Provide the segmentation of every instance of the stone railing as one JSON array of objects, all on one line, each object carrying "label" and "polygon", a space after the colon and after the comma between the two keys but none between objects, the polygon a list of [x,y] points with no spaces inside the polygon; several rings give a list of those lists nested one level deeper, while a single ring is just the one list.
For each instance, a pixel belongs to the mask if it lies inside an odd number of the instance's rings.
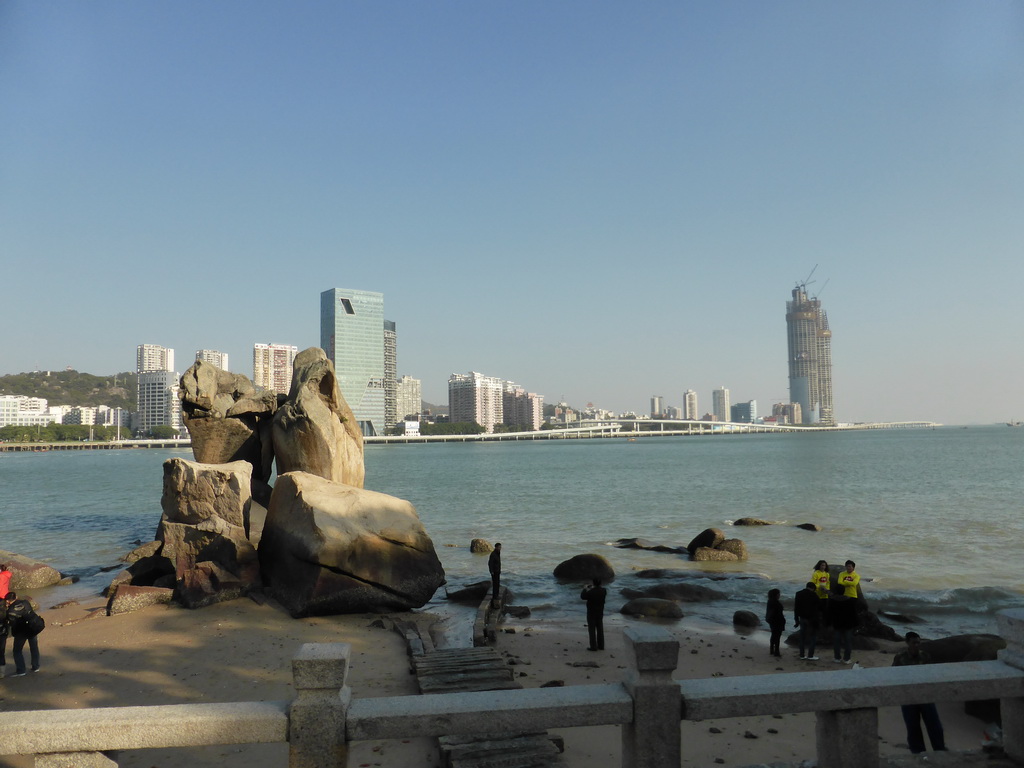
[{"label": "stone railing", "polygon": [[354,699],[346,683],[349,652],[348,644],[306,644],[292,661],[296,698],[291,702],[260,702],[20,712],[5,712],[0,720],[0,750],[9,754],[35,755],[36,768],[111,768],[118,750],[275,742],[289,742],[289,768],[346,767],[349,742],[366,739],[395,739],[490,732],[526,732],[583,726],[622,725],[622,765],[626,768],[679,768],[681,755],[680,721],[815,711],[819,768],[862,768],[878,764],[878,707],[911,703],[1001,698],[1005,750],[1010,757],[1024,762],[1024,609],[1000,613],[999,628],[1008,645],[997,661],[673,681],[679,646],[665,631],[640,625],[626,630],[627,672],[622,684]]}]

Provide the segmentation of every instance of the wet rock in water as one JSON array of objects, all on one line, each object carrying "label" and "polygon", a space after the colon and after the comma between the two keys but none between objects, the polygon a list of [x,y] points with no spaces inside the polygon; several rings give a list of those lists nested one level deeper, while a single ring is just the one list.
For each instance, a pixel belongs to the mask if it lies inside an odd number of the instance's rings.
[{"label": "wet rock in water", "polygon": [[279,475],[294,472],[303,472],[360,489],[364,486],[364,465],[362,432],[352,412],[339,390],[333,365],[322,349],[313,347],[296,355],[291,390],[286,400],[277,411],[273,420],[273,448]]},{"label": "wet rock in water", "polygon": [[683,617],[682,609],[676,602],[664,599],[643,597],[629,600],[619,611],[624,615],[654,618],[661,618],[678,619]]},{"label": "wet rock in water", "polygon": [[692,603],[707,602],[727,598],[726,594],[717,590],[695,584],[676,582],[678,583],[660,583],[641,590],[623,589],[622,594],[628,598],[648,597]]},{"label": "wet rock in water", "polygon": [[738,519],[734,523],[735,526],[761,526],[774,525],[771,521],[764,520],[759,518],[747,517]]},{"label": "wet rock in water", "polygon": [[708,528],[703,531],[693,538],[687,546],[687,550],[692,553],[701,548],[714,548],[726,538],[724,532],[716,528]]},{"label": "wet rock in water", "polygon": [[456,602],[479,603],[491,591],[492,585],[490,580],[483,580],[454,591],[446,591],[446,599]]},{"label": "wet rock in water", "polygon": [[736,556],[736,560],[744,561],[748,559],[748,551],[744,542],[739,539],[726,539],[717,546],[716,550],[730,553]]},{"label": "wet rock in water", "polygon": [[737,610],[733,616],[733,622],[734,626],[749,628],[754,628],[760,626],[761,622],[760,618],[752,612],[747,610]]},{"label": "wet rock in water", "polygon": [[494,550],[492,546],[487,540],[480,538],[475,538],[471,540],[470,547],[470,552],[476,554],[486,554]]},{"label": "wet rock in water", "polygon": [[923,623],[924,619],[915,615],[903,614],[881,610],[877,611],[878,617],[890,621],[906,624],[914,624]]},{"label": "wet rock in water", "polygon": [[307,472],[288,472],[278,477],[270,503],[258,555],[268,593],[278,600],[294,617],[407,609],[422,607],[444,581],[444,570],[413,505],[403,499],[331,481]]},{"label": "wet rock in water", "polygon": [[610,562],[603,555],[589,553],[577,555],[557,565],[554,570],[553,575],[559,579],[578,581],[584,580],[588,581],[595,578],[601,579],[605,583],[613,581],[615,577],[615,572]]},{"label": "wet rock in water", "polygon": [[896,631],[891,627],[880,621],[877,615],[869,611],[863,611],[858,614],[858,633],[864,636],[869,637],[894,641],[898,642],[903,640],[904,636]]},{"label": "wet rock in water", "polygon": [[138,546],[120,559],[124,562],[130,564],[134,563],[143,558],[152,556],[158,553],[163,543],[155,540]]},{"label": "wet rock in water", "polygon": [[706,547],[700,547],[693,552],[692,559],[696,561],[720,561],[724,562],[733,561],[739,561],[740,558],[732,552]]},{"label": "wet rock in water", "polygon": [[614,545],[617,548],[622,548],[639,549],[651,551],[681,554],[686,554],[690,551],[681,545],[672,545],[662,544],[641,538],[623,538],[617,540]]},{"label": "wet rock in water", "polygon": [[522,606],[506,605],[504,608],[504,613],[515,618],[527,618],[531,616],[531,609],[527,606]]},{"label": "wet rock in water", "polygon": [[823,530],[821,526],[816,524],[810,523],[802,523],[795,526],[796,528],[815,532],[819,532]]}]

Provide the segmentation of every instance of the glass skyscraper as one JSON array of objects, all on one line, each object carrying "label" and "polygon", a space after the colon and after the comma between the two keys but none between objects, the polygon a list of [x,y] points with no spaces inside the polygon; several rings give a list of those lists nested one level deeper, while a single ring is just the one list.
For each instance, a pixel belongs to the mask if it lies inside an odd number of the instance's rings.
[{"label": "glass skyscraper", "polygon": [[383,435],[385,431],[386,397],[386,384],[384,298],[382,293],[337,288],[321,292],[321,347],[333,363],[341,392],[352,411],[365,436]]},{"label": "glass skyscraper", "polygon": [[792,299],[787,302],[787,321],[789,364],[790,400],[800,405],[803,423],[830,426],[835,426],[832,397],[831,360],[831,335],[826,314],[819,299],[809,297],[806,291],[806,284],[801,283],[792,290]]}]

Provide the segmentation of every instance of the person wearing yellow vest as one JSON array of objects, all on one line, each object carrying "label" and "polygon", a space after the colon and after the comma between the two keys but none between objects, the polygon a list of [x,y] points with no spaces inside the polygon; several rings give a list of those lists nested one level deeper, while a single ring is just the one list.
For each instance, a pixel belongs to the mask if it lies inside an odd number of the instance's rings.
[{"label": "person wearing yellow vest", "polygon": [[828,598],[830,590],[830,575],[828,563],[824,560],[819,560],[816,564],[812,574],[811,581],[814,582],[816,591],[818,598],[824,600]]},{"label": "person wearing yellow vest", "polygon": [[858,598],[857,590],[861,576],[855,572],[856,563],[850,559],[845,562],[845,570],[839,574],[837,581],[839,585],[843,587],[845,596],[852,598]]}]

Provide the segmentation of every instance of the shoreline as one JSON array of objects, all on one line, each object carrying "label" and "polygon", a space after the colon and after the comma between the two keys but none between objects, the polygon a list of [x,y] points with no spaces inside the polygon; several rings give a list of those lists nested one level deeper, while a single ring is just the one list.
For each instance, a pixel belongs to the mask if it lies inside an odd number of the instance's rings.
[{"label": "shoreline", "polygon": [[[81,620],[100,600],[41,610],[49,625],[40,637],[41,673],[0,681],[0,711],[250,700],[286,700],[292,698],[290,660],[304,642],[348,642],[353,647],[349,681],[355,697],[418,695],[403,639],[386,626],[390,617],[445,627],[445,618],[430,612],[354,615],[292,619],[272,601],[262,604],[244,598],[192,611],[174,606],[154,606],[134,613]],[[620,682],[625,671],[622,627],[637,621],[617,614],[606,614],[606,652],[588,653],[583,610],[577,618],[555,621],[507,618],[499,627],[495,647],[506,658],[524,687],[539,687],[554,680],[573,685]],[[814,756],[814,714],[803,714],[681,723],[687,756],[692,763],[737,768],[772,761],[797,762]],[[681,642],[676,679],[814,671],[856,675],[856,668],[831,664],[829,648],[818,662],[799,661],[793,648],[784,648],[781,660],[769,656],[765,629],[745,635],[687,618],[674,622],[659,622]],[[287,745],[255,745],[123,752],[118,759],[122,768],[187,768],[223,767],[269,768],[286,764]],[[571,768],[619,764],[619,727],[596,727],[556,730],[566,741],[565,764]],[[399,768],[438,765],[432,739],[355,743],[349,764]],[[959,705],[939,705],[949,747],[954,750],[978,749],[984,723],[964,715]],[[879,709],[880,754],[907,755],[904,726],[898,708]],[[861,666],[890,666],[897,644],[883,642],[883,650],[854,653]],[[31,764],[27,758],[0,757],[0,768],[25,768]],[[453,644],[470,645],[470,638],[453,637]]]}]

